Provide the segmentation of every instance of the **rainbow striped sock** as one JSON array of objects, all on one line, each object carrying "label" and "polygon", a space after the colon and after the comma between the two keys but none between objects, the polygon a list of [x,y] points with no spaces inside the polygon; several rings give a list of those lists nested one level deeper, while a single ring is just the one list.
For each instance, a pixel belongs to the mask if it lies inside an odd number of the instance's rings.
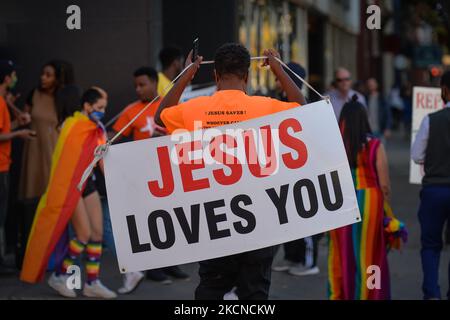
[{"label": "rainbow striped sock", "polygon": [[98,279],[99,275],[100,267],[100,259],[102,252],[102,242],[89,242],[86,248],[87,256],[86,270],[87,272],[87,283],[90,284],[94,281]]},{"label": "rainbow striped sock", "polygon": [[83,252],[85,248],[86,244],[83,243],[76,238],[73,238],[69,243],[68,253],[67,254],[62,264],[60,273],[63,274],[67,274],[67,269],[68,271],[69,266],[73,265],[75,261]]}]

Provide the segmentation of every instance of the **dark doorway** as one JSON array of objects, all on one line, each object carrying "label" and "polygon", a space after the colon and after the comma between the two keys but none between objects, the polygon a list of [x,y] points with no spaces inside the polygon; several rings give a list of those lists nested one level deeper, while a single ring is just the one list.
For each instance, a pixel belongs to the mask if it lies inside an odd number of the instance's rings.
[{"label": "dark doorway", "polygon": [[[325,47],[324,49],[325,35],[325,25],[324,18],[316,12],[309,12],[308,17],[308,55],[309,59],[308,66],[309,74],[308,78],[311,85],[320,92],[324,92],[328,84],[325,84],[324,73],[325,75],[324,60],[325,56],[324,55]],[[310,91],[309,94],[308,99],[311,103],[320,99],[317,95]]]}]

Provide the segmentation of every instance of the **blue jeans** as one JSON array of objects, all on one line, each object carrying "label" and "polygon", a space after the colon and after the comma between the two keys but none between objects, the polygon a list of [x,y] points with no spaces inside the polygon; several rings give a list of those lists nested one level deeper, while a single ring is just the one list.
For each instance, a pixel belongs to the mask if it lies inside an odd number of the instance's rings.
[{"label": "blue jeans", "polygon": [[103,214],[103,242],[106,247],[111,250],[111,251],[115,256],[116,254],[115,245],[114,241],[112,228],[109,209],[106,197],[102,197],[101,201]]},{"label": "blue jeans", "polygon": [[[443,245],[443,228],[446,221],[450,216],[450,186],[424,186],[421,191],[420,195],[421,201],[418,214],[421,230],[421,256],[423,272],[423,283],[422,287],[424,299],[437,298],[441,298],[439,283],[439,269],[440,255]],[[450,300],[450,264],[448,265],[448,272],[449,290],[447,295]]]}]

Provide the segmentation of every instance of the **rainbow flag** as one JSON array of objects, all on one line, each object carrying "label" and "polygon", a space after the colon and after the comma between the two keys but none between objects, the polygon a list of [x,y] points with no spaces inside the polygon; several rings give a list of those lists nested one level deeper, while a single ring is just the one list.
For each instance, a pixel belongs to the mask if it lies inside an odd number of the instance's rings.
[{"label": "rainbow flag", "polygon": [[[380,144],[379,139],[372,139],[364,149],[358,154],[357,167],[352,169],[352,174],[359,208],[361,216],[361,222],[330,231],[329,236],[328,277],[328,297],[333,300],[385,300],[390,299],[390,283],[384,224],[384,198],[382,190],[379,186],[376,168],[376,154]],[[369,288],[367,284],[374,271],[370,268],[375,265],[379,270],[380,287]]]},{"label": "rainbow flag", "polygon": [[73,116],[67,118],[64,123],[52,157],[52,164],[49,182],[45,193],[40,200],[29,237],[20,278],[24,282],[35,283],[43,279],[50,256],[64,231],[74,211],[82,193],[76,188],[83,173],[94,157],[94,151],[97,146],[105,142],[105,132],[85,115],[76,111]]}]

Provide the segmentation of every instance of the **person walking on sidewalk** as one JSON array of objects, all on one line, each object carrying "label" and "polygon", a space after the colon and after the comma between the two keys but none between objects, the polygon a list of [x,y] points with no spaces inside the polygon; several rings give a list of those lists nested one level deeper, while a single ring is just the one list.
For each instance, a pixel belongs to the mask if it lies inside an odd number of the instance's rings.
[{"label": "person walking on sidewalk", "polygon": [[339,120],[341,111],[345,103],[351,101],[352,97],[356,95],[359,102],[365,107],[367,106],[364,96],[360,93],[352,89],[352,76],[350,72],[346,68],[340,67],[334,73],[335,78],[333,84],[334,82],[334,88],[330,90],[327,94],[330,98],[335,114],[337,120]]},{"label": "person walking on sidewalk", "polygon": [[366,98],[368,111],[369,124],[374,135],[382,140],[388,139],[391,135],[391,114],[388,106],[385,99],[379,89],[378,81],[374,78],[369,78],[366,82],[367,90],[368,90]]},{"label": "person walking on sidewalk", "polygon": [[[441,299],[441,294],[438,282],[440,254],[443,246],[443,230],[445,222],[450,219],[450,71],[446,71],[441,79],[442,99],[446,105],[444,109],[430,114],[424,118],[412,147],[411,156],[414,162],[418,164],[423,164],[425,173],[422,182],[422,189],[420,193],[420,205],[418,214],[421,231],[421,257],[423,273],[423,279],[422,290],[424,299]],[[450,300],[450,263],[448,269],[448,275],[449,287],[447,296]]]},{"label": "person walking on sidewalk", "polygon": [[25,142],[23,149],[18,192],[18,198],[22,206],[20,214],[20,230],[17,255],[18,267],[21,267],[29,233],[40,198],[45,192],[49,180],[52,156],[59,134],[61,124],[74,110],[79,104],[81,94],[75,84],[75,79],[73,67],[69,62],[55,59],[48,62],[42,67],[39,85],[29,93],[24,110],[30,113],[31,117],[30,129],[36,132],[36,137]]},{"label": "person walking on sidewalk", "polygon": [[[340,115],[339,123],[354,182],[361,218],[361,222],[333,230],[329,234],[328,279],[328,290],[329,298],[333,300],[379,300],[390,299],[390,285],[387,252],[388,241],[385,235],[385,223],[384,203],[390,199],[390,183],[387,158],[384,147],[378,138],[373,136],[370,127],[366,109],[357,99],[356,94],[350,102],[345,104]],[[379,267],[380,273],[380,287],[371,289],[366,285],[369,275],[366,268],[373,265]]]},{"label": "person walking on sidewalk", "polygon": [[11,273],[11,270],[3,265],[5,247],[5,242],[4,231],[7,215],[9,188],[9,173],[11,162],[11,141],[16,138],[31,139],[35,136],[35,132],[29,129],[23,129],[14,131],[10,131],[18,125],[17,121],[12,122],[10,116],[7,103],[5,99],[9,89],[13,88],[17,80],[15,67],[12,61],[6,61],[2,60],[0,63],[0,275],[3,274]]},{"label": "person walking on sidewalk", "polygon": [[[288,242],[283,244],[284,252],[284,259],[279,263],[272,267],[273,271],[278,272],[287,271],[289,274],[298,276],[313,275],[319,274],[320,270],[317,265],[318,249],[318,243],[323,234],[316,235]],[[294,62],[290,62],[286,65],[299,76],[304,79],[306,78],[306,70],[299,64]],[[287,96],[281,85],[280,81],[276,78],[276,98],[282,101],[287,101]],[[285,69],[286,72],[291,78],[301,91],[302,90],[303,84],[291,71]]]},{"label": "person walking on sidewalk", "polygon": [[28,242],[21,275],[21,281],[33,283],[43,280],[50,255],[70,220],[75,232],[75,237],[68,243],[68,252],[61,264],[48,280],[48,285],[64,297],[73,298],[77,296],[75,290],[67,286],[68,272],[85,251],[87,256],[86,267],[87,276],[83,291],[83,296],[109,299],[117,297],[116,293],[104,286],[99,279],[102,252],[103,226],[103,217],[99,195],[92,175],[87,179],[80,191],[77,187],[84,171],[92,161],[95,148],[106,142],[106,130],[101,122],[107,105],[107,96],[105,91],[95,86],[85,91],[81,99],[81,111],[77,111],[63,123],[61,133],[58,139],[52,159],[51,173],[46,193],[41,197],[35,217]]},{"label": "person walking on sidewalk", "polygon": [[[137,69],[134,73],[134,84],[136,93],[138,100],[127,106],[124,111],[113,126],[113,134],[119,132],[149,103],[155,99],[158,94],[159,80],[157,71],[151,67],[144,66]],[[154,121],[154,116],[162,99],[160,97],[150,105],[127,129],[122,132],[122,136],[127,137],[131,136],[134,141],[160,136],[165,134],[165,129],[156,125]],[[146,273],[146,278],[164,284],[171,284],[172,282],[169,275],[177,279],[188,280],[190,277],[177,266],[148,270]],[[123,287],[119,288],[118,292],[122,294],[127,294],[133,292],[144,278],[144,273],[140,271],[126,273],[124,276],[124,282]]]}]

